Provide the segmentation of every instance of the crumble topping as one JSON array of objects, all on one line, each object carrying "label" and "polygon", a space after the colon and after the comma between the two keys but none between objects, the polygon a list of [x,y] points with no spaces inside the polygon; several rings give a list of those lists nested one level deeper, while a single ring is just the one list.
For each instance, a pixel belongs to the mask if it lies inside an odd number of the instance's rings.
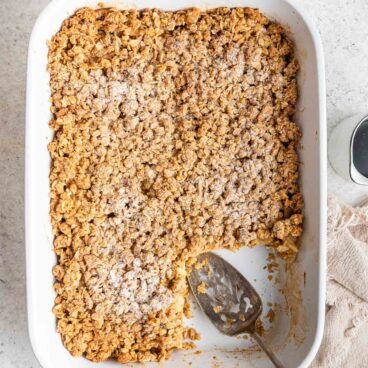
[{"label": "crumble topping", "polygon": [[56,135],[49,146],[52,163],[50,175],[51,197],[51,220],[55,238],[53,247],[59,259],[54,269],[56,298],[54,312],[58,320],[57,327],[66,348],[75,356],[83,355],[94,362],[114,357],[121,363],[166,360],[173,350],[191,348],[199,334],[183,325],[184,314],[189,314],[186,275],[197,254],[208,250],[222,248],[236,249],[242,246],[266,243],[275,248],[284,259],[293,260],[298,250],[298,241],[301,235],[303,202],[298,185],[298,148],[300,137],[299,128],[292,120],[297,97],[296,75],[298,64],[293,55],[293,46],[280,25],[272,22],[253,8],[219,8],[202,12],[198,9],[170,12],[83,8],[63,23],[62,28],[49,43],[49,69],[53,118],[50,124]]},{"label": "crumble topping", "polygon": [[198,294],[205,294],[206,292],[206,286],[204,282],[202,282],[198,285],[197,290]]},{"label": "crumble topping", "polygon": [[217,305],[213,307],[214,312],[217,313],[221,312],[222,308],[222,306]]}]

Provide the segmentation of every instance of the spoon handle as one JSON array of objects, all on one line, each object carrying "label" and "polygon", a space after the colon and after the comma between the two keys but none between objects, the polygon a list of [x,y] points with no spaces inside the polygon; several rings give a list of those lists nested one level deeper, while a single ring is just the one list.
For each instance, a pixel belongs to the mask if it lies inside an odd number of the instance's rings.
[{"label": "spoon handle", "polygon": [[279,360],[276,356],[269,348],[264,342],[262,338],[256,333],[252,333],[251,335],[257,342],[262,349],[267,355],[270,359],[276,368],[285,368],[285,367]]}]

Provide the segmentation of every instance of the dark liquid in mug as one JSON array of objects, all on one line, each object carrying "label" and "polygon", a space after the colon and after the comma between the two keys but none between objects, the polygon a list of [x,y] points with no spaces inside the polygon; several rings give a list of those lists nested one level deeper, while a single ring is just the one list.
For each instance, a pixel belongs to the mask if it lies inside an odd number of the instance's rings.
[{"label": "dark liquid in mug", "polygon": [[352,144],[352,153],[353,163],[358,172],[362,175],[368,178],[368,119],[360,124],[359,128],[356,131]]}]

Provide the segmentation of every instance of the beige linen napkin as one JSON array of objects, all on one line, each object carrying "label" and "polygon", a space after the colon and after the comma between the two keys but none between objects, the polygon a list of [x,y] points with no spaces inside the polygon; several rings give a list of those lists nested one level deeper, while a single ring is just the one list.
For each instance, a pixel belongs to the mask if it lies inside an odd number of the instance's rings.
[{"label": "beige linen napkin", "polygon": [[317,356],[310,368],[368,368],[368,202],[358,207],[352,207],[331,196],[328,201],[328,222],[327,226],[328,236],[328,268],[327,291],[327,308],[325,328],[323,341]]}]

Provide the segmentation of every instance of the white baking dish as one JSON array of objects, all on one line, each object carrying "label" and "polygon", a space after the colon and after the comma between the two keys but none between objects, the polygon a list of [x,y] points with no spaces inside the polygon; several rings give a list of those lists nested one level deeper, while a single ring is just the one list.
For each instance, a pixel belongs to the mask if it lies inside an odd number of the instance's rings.
[{"label": "white baking dish", "polygon": [[[326,257],[326,131],[324,70],[322,49],[320,39],[314,27],[300,8],[284,0],[175,0],[156,0],[154,6],[166,11],[195,6],[205,8],[221,6],[258,7],[264,13],[287,27],[297,47],[296,51],[301,65],[301,71],[299,76],[300,94],[298,112],[296,118],[303,131],[301,158],[303,162],[301,183],[306,205],[305,210],[305,231],[295,273],[292,277],[288,277],[280,270],[281,288],[287,283],[292,291],[287,302],[294,307],[293,313],[281,312],[266,339],[278,352],[280,358],[288,368],[307,367],[317,352],[323,333],[324,316]],[[29,333],[35,354],[44,368],[89,367],[98,366],[82,358],[73,358],[63,346],[55,327],[55,319],[51,311],[55,295],[52,287],[53,281],[51,270],[56,260],[52,248],[52,238],[49,217],[49,185],[48,178],[50,161],[47,146],[52,136],[48,123],[50,119],[49,78],[46,68],[47,60],[47,40],[60,29],[61,23],[78,8],[85,6],[96,6],[99,0],[53,0],[39,17],[32,33],[29,50],[27,92],[26,137],[26,233],[28,313]],[[192,367],[209,367],[216,362],[219,366],[236,367],[271,367],[262,352],[248,350],[253,344],[248,340],[225,337],[219,334],[199,312],[195,310],[195,318],[187,323],[195,325],[203,335],[198,347],[203,353],[176,352],[170,361],[161,365],[165,367],[186,367],[192,361]],[[263,267],[266,263],[267,250],[263,247],[245,248],[235,254],[225,251],[221,253],[251,280],[264,298],[264,302],[279,302],[286,310],[285,297],[279,293],[278,288],[269,280]],[[118,4],[126,8],[142,8],[151,7],[153,3],[147,0],[138,0],[133,3]],[[109,361],[97,365],[101,368],[117,366],[115,362]],[[301,291],[302,303],[298,297],[297,290]],[[155,368],[156,363],[146,365]]]}]

